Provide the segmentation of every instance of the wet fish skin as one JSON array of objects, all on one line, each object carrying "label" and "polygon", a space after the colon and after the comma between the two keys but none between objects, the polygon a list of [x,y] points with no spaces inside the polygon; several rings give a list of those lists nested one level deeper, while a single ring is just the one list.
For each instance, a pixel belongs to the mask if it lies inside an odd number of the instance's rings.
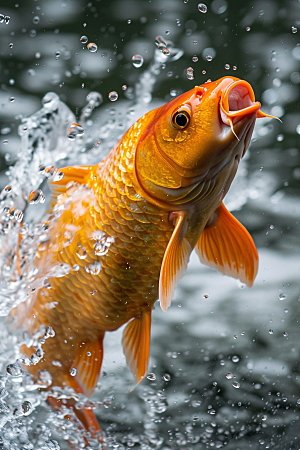
[{"label": "wet fish skin", "polygon": [[[266,116],[259,109],[261,104],[255,101],[251,86],[246,82],[233,77],[226,77],[195,88],[142,117],[129,129],[104,160],[94,166],[75,166],[61,169],[65,176],[59,181],[52,183],[53,207],[49,221],[48,239],[36,259],[38,273],[35,283],[48,282],[37,290],[12,313],[17,327],[34,334],[40,325],[51,326],[55,331],[55,336],[46,340],[43,346],[44,358],[37,364],[27,368],[36,379],[40,370],[46,370],[52,375],[52,386],[71,386],[76,392],[90,396],[95,389],[101,368],[105,332],[115,330],[127,322],[122,341],[127,363],[138,384],[147,372],[150,342],[151,312],[158,297],[165,312],[169,306],[176,286],[186,268],[191,252],[195,248],[202,262],[251,286],[258,268],[258,255],[254,244],[248,232],[226,209],[222,202],[234,177],[240,160],[248,147],[256,118]],[[77,415],[87,429],[97,431],[99,427],[93,412],[83,409]],[[69,272],[62,276],[55,276],[61,265],[69,265]],[[35,350],[23,345],[21,351],[30,357]],[[59,403],[49,395],[50,402],[59,408]]]}]

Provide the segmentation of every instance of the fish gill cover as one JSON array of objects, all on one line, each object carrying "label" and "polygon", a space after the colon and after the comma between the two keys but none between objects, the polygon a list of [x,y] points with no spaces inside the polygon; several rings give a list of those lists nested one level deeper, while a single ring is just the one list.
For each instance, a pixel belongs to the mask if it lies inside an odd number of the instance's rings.
[{"label": "fish gill cover", "polygon": [[[55,412],[47,405],[45,388],[51,384],[51,376],[43,371],[35,384],[24,369],[24,365],[38,364],[43,355],[43,343],[56,332],[52,328],[41,328],[33,336],[12,334],[7,323],[9,311],[28,297],[29,291],[48,281],[38,279],[33,259],[47,238],[47,226],[43,219],[50,196],[46,180],[61,178],[60,167],[72,164],[94,164],[103,158],[128,128],[139,116],[207,80],[230,74],[250,81],[265,111],[282,119],[283,125],[265,118],[257,125],[248,158],[241,166],[226,203],[230,210],[242,209],[239,216],[252,232],[260,250],[261,268],[254,288],[250,291],[240,284],[202,267],[192,258],[188,271],[178,287],[173,305],[165,316],[155,311],[149,373],[143,384],[130,393],[125,392],[133,385],[121,351],[119,331],[106,344],[108,357],[92,400],[77,395],[77,404],[95,410],[104,431],[103,448],[183,449],[202,448],[298,448],[299,432],[299,269],[299,197],[300,163],[299,150],[300,118],[299,111],[300,55],[298,34],[300,2],[253,1],[243,5],[233,0],[217,0],[201,3],[190,0],[162,1],[116,1],[104,6],[102,2],[54,1],[19,3],[2,1],[0,13],[1,88],[0,97],[2,184],[1,198],[0,363],[0,448],[14,450],[68,448],[67,441],[80,449],[84,444],[82,433],[72,420],[64,420],[71,411]],[[36,351],[29,359],[19,353],[20,343],[35,344]],[[54,268],[53,276],[63,276],[70,268],[61,265]],[[73,393],[58,389],[57,396],[67,397]],[[102,448],[100,443],[91,441],[90,448]],[[17,258],[19,231],[23,237]],[[24,263],[16,268],[19,257]]]}]

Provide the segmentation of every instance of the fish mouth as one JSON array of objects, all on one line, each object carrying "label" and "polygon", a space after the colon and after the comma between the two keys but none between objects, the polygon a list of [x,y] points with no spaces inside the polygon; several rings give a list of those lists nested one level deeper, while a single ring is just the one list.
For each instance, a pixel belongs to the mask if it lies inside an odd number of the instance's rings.
[{"label": "fish mouth", "polygon": [[220,103],[220,115],[223,123],[230,126],[233,133],[239,141],[240,140],[234,129],[234,125],[246,116],[257,114],[257,117],[264,117],[269,115],[260,112],[261,103],[255,100],[255,96],[252,88],[250,84],[243,80],[239,80],[232,83],[223,91],[222,91]]}]

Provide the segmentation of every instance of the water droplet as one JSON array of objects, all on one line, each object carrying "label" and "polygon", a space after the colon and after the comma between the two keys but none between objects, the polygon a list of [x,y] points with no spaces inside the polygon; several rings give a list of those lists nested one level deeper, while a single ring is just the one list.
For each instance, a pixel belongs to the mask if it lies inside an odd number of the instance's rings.
[{"label": "water droplet", "polygon": [[297,33],[298,30],[297,27],[292,26],[291,30],[292,28],[292,32],[293,34]]},{"label": "water droplet", "polygon": [[226,379],[231,379],[235,376],[230,372],[226,374]]},{"label": "water droplet", "polygon": [[8,25],[10,20],[10,16],[7,16],[7,14],[4,18],[6,26],[7,25]]},{"label": "water droplet", "polygon": [[232,356],[232,361],[235,363],[239,362],[240,359],[239,358],[237,355],[233,355],[235,356]]},{"label": "water droplet", "polygon": [[102,94],[96,91],[92,91],[87,95],[86,99],[91,107],[97,107],[103,102],[103,98]]},{"label": "water droplet", "polygon": [[28,401],[24,401],[22,404],[22,409],[24,417],[25,416],[29,416],[33,410],[33,408],[32,404]]},{"label": "water droplet", "polygon": [[194,71],[192,67],[188,67],[187,70],[187,75],[186,73],[187,79],[192,80],[194,80]]},{"label": "water droplet", "polygon": [[143,65],[144,60],[142,56],[140,55],[134,55],[132,58],[132,63],[134,67],[139,68]]},{"label": "water droplet", "polygon": [[162,378],[163,380],[167,382],[171,380],[171,376],[169,374],[165,373]]},{"label": "water droplet", "polygon": [[237,66],[233,66],[233,69],[234,71],[237,70]]},{"label": "water droplet", "polygon": [[13,97],[11,97],[9,98],[10,102],[14,102],[15,100],[15,98]]},{"label": "water droplet", "polygon": [[50,337],[54,337],[55,336],[55,332],[53,328],[50,326],[48,326],[44,335],[45,340],[46,339]]},{"label": "water droplet", "polygon": [[29,204],[45,203],[45,198],[44,193],[40,190],[33,190],[35,191],[31,191],[29,195]]},{"label": "water droplet", "polygon": [[10,79],[9,82],[10,85],[14,85],[15,84],[15,80],[14,79]]},{"label": "water droplet", "polygon": [[74,140],[77,136],[81,136],[83,135],[85,130],[84,131],[83,127],[76,123],[72,123],[72,124],[67,133],[67,135],[70,140]]},{"label": "water droplet", "polygon": [[127,24],[131,24],[131,19],[128,19],[127,22]]},{"label": "water droplet", "polygon": [[261,419],[264,421],[267,420],[267,415],[262,415]]},{"label": "water droplet", "polygon": [[203,75],[206,74],[206,70],[202,70],[202,73]]},{"label": "water droplet", "polygon": [[127,85],[123,84],[125,85],[122,85],[122,89],[124,92],[127,88]]},{"label": "water droplet", "polygon": [[202,3],[199,3],[198,5],[198,9],[201,13],[205,13],[207,12],[207,8],[206,4]]},{"label": "water droplet", "polygon": [[278,295],[280,296],[278,297],[280,301],[282,301],[286,299],[286,295],[282,293]]},{"label": "water droplet", "polygon": [[6,368],[7,373],[13,377],[17,377],[22,376],[22,369],[21,365],[17,362],[16,362],[12,364],[9,364]]},{"label": "water droplet", "polygon": [[235,381],[235,382],[232,383],[232,386],[237,389],[240,388],[240,384],[239,383]]},{"label": "water droplet", "polygon": [[97,52],[98,48],[96,44],[94,43],[89,43],[87,46],[87,48],[89,51],[95,53],[93,52]]},{"label": "water droplet", "polygon": [[289,310],[286,308],[285,310],[284,308],[284,313],[288,313]]},{"label": "water droplet", "polygon": [[13,48],[14,43],[13,45],[13,43],[9,43],[9,48]]},{"label": "water droplet", "polygon": [[165,33],[166,35],[170,35],[171,31],[170,33],[170,30],[166,30]]},{"label": "water droplet", "polygon": [[100,273],[102,266],[101,262],[96,261],[94,263],[87,266],[85,266],[85,268],[86,272],[91,274],[94,275],[98,275]]},{"label": "water droplet", "polygon": [[84,35],[80,37],[80,42],[84,44],[85,44],[89,41],[88,40],[87,36]]},{"label": "water droplet", "polygon": [[167,45],[165,41],[162,36],[157,36],[155,39],[155,43],[159,49],[159,50],[163,50],[162,49],[167,47]]},{"label": "water droplet", "polygon": [[246,26],[246,30],[248,33],[251,29],[252,28],[248,26],[247,28]]},{"label": "water droplet", "polygon": [[154,373],[150,373],[147,375],[147,379],[151,381],[155,381],[156,379],[156,375]]},{"label": "water droplet", "polygon": [[210,62],[211,60],[212,62],[212,58],[213,59],[211,55],[207,55],[206,58],[206,60]]},{"label": "water droplet", "polygon": [[71,368],[69,374],[70,372],[70,375],[74,377],[74,375],[75,377],[77,372],[76,368]]},{"label": "water droplet", "polygon": [[85,247],[80,247],[76,253],[79,258],[81,259],[85,259],[87,256],[87,252]]},{"label": "water droplet", "polygon": [[198,62],[198,57],[197,56],[193,56],[192,59],[193,62]]},{"label": "water droplet", "polygon": [[118,93],[115,91],[111,91],[108,96],[109,100],[114,102],[115,101],[118,99]]},{"label": "water droplet", "polygon": [[286,337],[288,337],[288,333],[287,332],[283,332],[283,336]]},{"label": "water droplet", "polygon": [[274,331],[271,329],[269,329],[269,334],[272,335],[274,334]]},{"label": "water droplet", "polygon": [[162,52],[165,56],[169,56],[171,53],[169,49],[168,48],[164,48],[163,50],[162,48]]},{"label": "water droplet", "polygon": [[46,370],[39,370],[38,375],[36,382],[36,383],[40,385],[47,386],[47,387],[51,385],[52,383],[52,377],[50,373]]},{"label": "water droplet", "polygon": [[38,24],[40,21],[40,17],[38,16],[34,16],[32,20],[34,24]]},{"label": "water droplet", "polygon": [[224,66],[226,70],[229,70],[230,69],[230,65],[229,64],[225,64],[225,66]]}]

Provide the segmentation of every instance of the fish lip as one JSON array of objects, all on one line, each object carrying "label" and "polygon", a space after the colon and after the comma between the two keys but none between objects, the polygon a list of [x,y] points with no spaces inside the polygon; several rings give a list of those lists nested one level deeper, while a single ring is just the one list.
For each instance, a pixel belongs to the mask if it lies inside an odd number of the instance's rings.
[{"label": "fish lip", "polygon": [[244,80],[239,80],[232,83],[221,93],[220,106],[220,112],[221,118],[223,122],[231,127],[234,132],[233,125],[246,116],[250,114],[254,114],[258,112],[261,106],[260,102],[255,101],[255,96],[252,88],[250,84]]}]

